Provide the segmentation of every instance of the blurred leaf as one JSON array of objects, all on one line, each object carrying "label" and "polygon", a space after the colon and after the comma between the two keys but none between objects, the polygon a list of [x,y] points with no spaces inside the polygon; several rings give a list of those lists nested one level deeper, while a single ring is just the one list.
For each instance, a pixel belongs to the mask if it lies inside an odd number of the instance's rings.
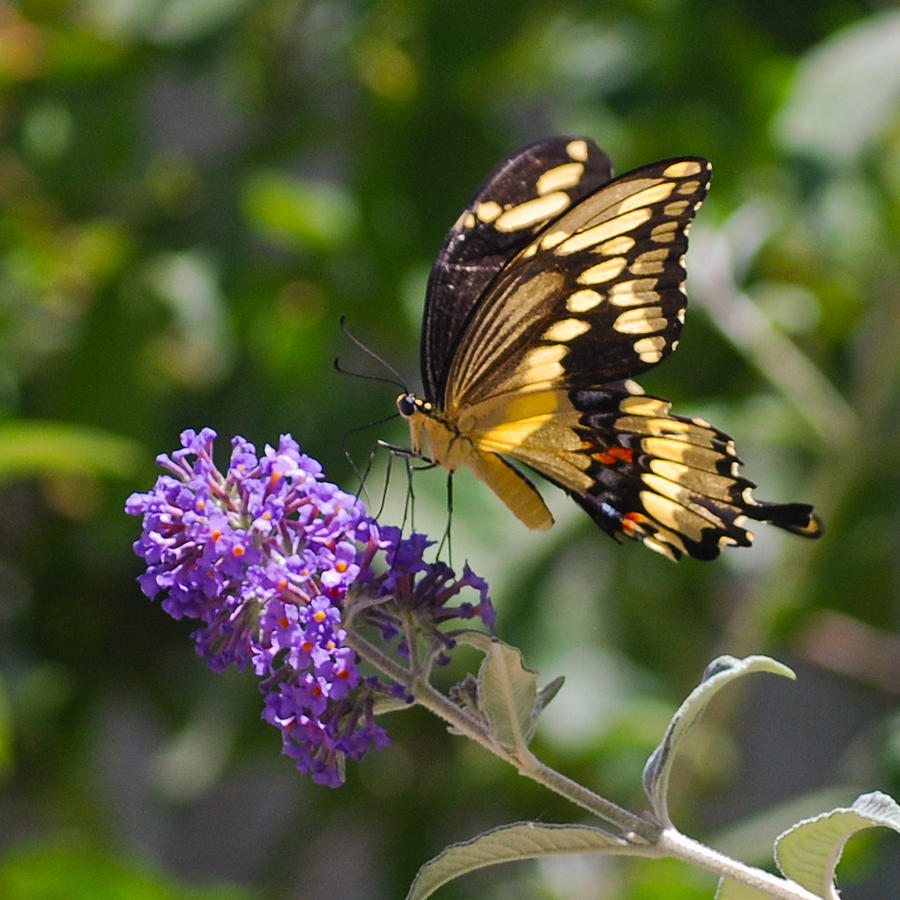
[{"label": "blurred leaf", "polygon": [[829,165],[839,162],[846,163],[859,156],[874,139],[896,127],[900,118],[900,65],[897,60],[900,43],[900,13],[892,9],[841,31],[810,54],[799,66],[786,102],[775,122],[775,135],[789,149],[809,155]]},{"label": "blurred leaf", "polygon": [[243,193],[244,212],[251,225],[268,238],[288,248],[299,249],[332,250],[347,242],[358,226],[359,214],[353,199],[345,190],[333,183],[291,176],[272,170],[253,173],[245,183]]},{"label": "blurred leaf", "polygon": [[24,477],[87,473],[99,476],[123,478],[134,474],[140,468],[143,452],[139,444],[126,438],[87,426],[54,422],[29,420],[0,422],[0,481]]},{"label": "blurred leaf", "polygon": [[82,846],[47,843],[28,847],[11,847],[5,859],[0,859],[0,895],[6,900],[125,900],[250,900],[255,895],[237,887],[215,886],[195,887],[179,884],[163,874],[150,870],[145,864],[130,866],[121,860],[121,855]]}]

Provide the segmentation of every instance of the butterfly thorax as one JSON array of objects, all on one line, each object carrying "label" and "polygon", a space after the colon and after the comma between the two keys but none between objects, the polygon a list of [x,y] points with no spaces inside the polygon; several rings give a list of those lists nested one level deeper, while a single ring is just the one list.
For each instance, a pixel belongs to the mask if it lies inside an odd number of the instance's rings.
[{"label": "butterfly thorax", "polygon": [[411,393],[405,393],[398,396],[397,401],[398,412],[409,422],[411,451],[416,455],[440,465],[453,472],[467,460],[473,449],[472,441],[460,433],[459,429],[430,402],[418,397]]}]

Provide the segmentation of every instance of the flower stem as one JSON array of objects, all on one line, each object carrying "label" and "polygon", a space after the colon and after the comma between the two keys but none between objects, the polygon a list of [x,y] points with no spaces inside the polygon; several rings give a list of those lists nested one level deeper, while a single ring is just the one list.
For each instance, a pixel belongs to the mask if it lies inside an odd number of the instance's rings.
[{"label": "flower stem", "polygon": [[740,883],[779,900],[822,900],[819,896],[812,893],[796,882],[782,878],[765,871],[737,861],[689,837],[670,827],[662,831],[659,836],[657,846],[662,855],[669,856],[690,863],[720,876]]},{"label": "flower stem", "polygon": [[529,752],[524,757],[510,752],[495,742],[482,722],[465,709],[454,703],[423,679],[419,679],[356,632],[349,632],[346,641],[358,654],[393,680],[402,685],[414,696],[415,701],[449,723],[456,732],[475,741],[493,754],[514,766],[519,773],[541,784],[614,826],[632,838],[637,835],[641,843],[654,843],[660,831],[659,826],[620,807],[542,763]]}]

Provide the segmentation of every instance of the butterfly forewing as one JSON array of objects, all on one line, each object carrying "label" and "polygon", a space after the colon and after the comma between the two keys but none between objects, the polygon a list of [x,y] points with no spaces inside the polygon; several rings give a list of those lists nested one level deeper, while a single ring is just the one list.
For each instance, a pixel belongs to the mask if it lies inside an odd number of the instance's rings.
[{"label": "butterfly forewing", "polygon": [[483,183],[447,235],[431,271],[426,298],[421,347],[421,365],[426,398],[441,400],[451,359],[467,318],[487,286],[508,261],[548,222],[612,179],[609,157],[589,139],[562,136],[549,139],[527,147],[500,164]]},{"label": "butterfly forewing", "polygon": [[684,257],[688,227],[709,186],[709,165],[704,159],[667,160],[632,172],[597,190],[543,230],[521,250],[497,276],[473,312],[460,339],[448,377],[444,401],[448,409],[465,408],[497,394],[555,386],[602,384],[638,374],[663,359],[677,345],[686,308]]}]

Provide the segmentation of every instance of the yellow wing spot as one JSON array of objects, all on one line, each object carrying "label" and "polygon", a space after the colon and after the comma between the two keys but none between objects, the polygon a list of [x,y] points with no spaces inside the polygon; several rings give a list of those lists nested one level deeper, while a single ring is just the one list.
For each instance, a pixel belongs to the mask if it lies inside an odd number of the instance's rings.
[{"label": "yellow wing spot", "polygon": [[593,309],[601,303],[603,299],[602,295],[593,290],[587,289],[583,289],[570,294],[566,301],[566,307],[569,312],[576,313],[583,313]]},{"label": "yellow wing spot", "polygon": [[649,364],[659,362],[662,357],[666,344],[665,339],[661,336],[657,335],[637,340],[634,345],[634,350],[638,355],[642,362]]},{"label": "yellow wing spot", "polygon": [[617,213],[622,214],[636,209],[650,206],[668,198],[676,186],[676,182],[661,182],[639,191],[625,198],[617,208]]},{"label": "yellow wing spot", "polygon": [[686,314],[686,308],[683,307],[677,311],[676,316],[677,320],[682,324],[686,323],[685,322]]},{"label": "yellow wing spot", "polygon": [[[651,302],[652,300],[659,299],[659,295],[655,289],[659,281],[654,278],[645,278],[643,279],[631,279],[619,282],[611,286],[610,291],[610,296],[625,295],[646,298],[637,302]],[[630,304],[622,303],[621,305],[632,305]]]},{"label": "yellow wing spot", "polygon": [[546,341],[553,342],[566,343],[590,330],[590,324],[586,321],[574,318],[568,318],[555,323],[542,334],[542,339]]},{"label": "yellow wing spot", "polygon": [[591,285],[603,283],[611,280],[616,277],[624,270],[627,260],[623,257],[614,257],[601,263],[585,269],[576,279],[581,284]]},{"label": "yellow wing spot", "polygon": [[668,250],[664,248],[641,253],[629,267],[629,271],[636,275],[642,275],[657,274],[662,272],[664,267],[664,262],[668,255]]},{"label": "yellow wing spot", "polygon": [[684,534],[690,539],[697,542],[702,541],[703,531],[710,526],[708,522],[692,511],[671,500],[646,490],[639,493],[640,499],[648,513],[665,527]]},{"label": "yellow wing spot", "polygon": [[626,212],[597,225],[575,234],[557,247],[555,252],[559,255],[568,255],[593,246],[617,236],[633,230],[651,219],[652,211],[646,208],[630,211]]},{"label": "yellow wing spot", "polygon": [[609,300],[612,305],[620,307],[624,307],[643,306],[659,300],[660,296],[657,292],[653,291],[632,292],[619,290],[610,291]]},{"label": "yellow wing spot", "polygon": [[715,473],[719,472],[716,464],[721,460],[721,454],[710,447],[706,447],[677,438],[663,437],[646,437],[641,440],[642,449],[652,456],[685,464],[693,468]]},{"label": "yellow wing spot", "polygon": [[658,225],[652,229],[650,236],[651,240],[656,243],[669,243],[675,240],[679,222],[672,220]]},{"label": "yellow wing spot", "polygon": [[[670,545],[676,543],[670,536],[663,539],[651,536],[647,536],[642,539],[643,545],[650,549],[663,555],[673,561],[677,561],[678,557],[672,549]],[[687,552],[683,542],[677,540],[678,549],[683,553]]]},{"label": "yellow wing spot", "polygon": [[620,401],[619,408],[621,412],[630,415],[665,417],[669,412],[672,404],[657,398],[641,395],[629,396]]},{"label": "yellow wing spot", "polygon": [[614,327],[617,332],[628,334],[645,334],[654,332],[665,326],[666,321],[662,314],[662,308],[657,306],[627,309],[618,316],[614,322]]},{"label": "yellow wing spot", "polygon": [[663,209],[664,215],[668,217],[679,217],[683,215],[690,205],[688,201],[684,200],[679,200],[667,204]]},{"label": "yellow wing spot", "polygon": [[559,190],[564,190],[578,184],[582,177],[584,170],[584,165],[580,162],[572,162],[555,167],[546,171],[539,176],[536,186],[538,195],[543,195]]},{"label": "yellow wing spot", "polygon": [[696,192],[700,185],[699,181],[695,180],[687,181],[678,186],[677,193],[681,195],[690,195],[696,193]]},{"label": "yellow wing spot", "polygon": [[593,252],[600,253],[610,256],[625,254],[633,248],[636,242],[633,238],[627,235],[621,235],[605,242],[596,248]]},{"label": "yellow wing spot", "polygon": [[551,249],[556,246],[569,237],[570,233],[562,230],[556,230],[546,234],[541,240],[540,243],[541,247],[545,249]]},{"label": "yellow wing spot", "polygon": [[722,519],[714,513],[693,502],[693,495],[691,490],[680,484],[651,473],[644,473],[641,480],[655,492],[667,498],[687,507],[698,516],[706,520],[713,525],[721,525]]},{"label": "yellow wing spot", "polygon": [[584,162],[588,159],[588,149],[587,142],[583,140],[575,140],[566,145],[566,152],[571,159]]},{"label": "yellow wing spot", "polygon": [[502,207],[495,201],[486,201],[479,204],[475,207],[475,214],[480,221],[487,223],[494,221],[503,211]]},{"label": "yellow wing spot", "polygon": [[521,256],[523,259],[527,259],[535,255],[537,251],[537,244],[531,244],[522,251]]},{"label": "yellow wing spot", "polygon": [[700,174],[702,167],[699,162],[692,160],[684,160],[670,165],[664,170],[663,174],[668,177],[675,178],[681,178]]},{"label": "yellow wing spot", "polygon": [[470,229],[475,227],[476,223],[476,217],[470,212],[466,212],[462,217],[460,224],[465,228]]},{"label": "yellow wing spot", "polygon": [[567,348],[561,344],[542,345],[532,349],[516,369],[522,374],[523,380],[529,383],[533,381],[542,381],[556,377],[562,374],[563,368],[560,362],[567,353]]},{"label": "yellow wing spot", "polygon": [[733,505],[732,490],[734,486],[733,478],[728,476],[692,468],[682,463],[677,463],[673,461],[655,458],[650,460],[649,467],[654,474],[683,486],[690,490]]},{"label": "yellow wing spot", "polygon": [[560,191],[544,195],[511,207],[500,214],[494,224],[499,231],[510,232],[535,225],[559,214],[570,205],[570,199],[567,193]]}]

